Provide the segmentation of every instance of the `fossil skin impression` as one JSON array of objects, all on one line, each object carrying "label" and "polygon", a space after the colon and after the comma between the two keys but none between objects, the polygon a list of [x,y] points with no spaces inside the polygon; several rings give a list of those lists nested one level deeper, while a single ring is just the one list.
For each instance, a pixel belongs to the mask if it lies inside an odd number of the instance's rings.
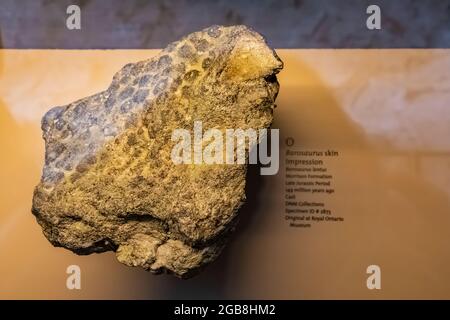
[{"label": "fossil skin impression", "polygon": [[272,124],[274,103],[279,87],[275,74],[282,69],[282,62],[259,34],[244,26],[221,27],[213,26],[202,31],[193,33],[171,44],[152,59],[126,65],[114,76],[111,84],[106,90],[64,106],[51,108],[42,119],[43,136],[46,146],[45,163],[41,180],[34,193],[32,210],[45,235],[54,246],[62,246],[78,254],[85,254],[114,250],[120,262],[130,266],[139,266],[155,273],[165,271],[184,278],[216,258],[224,246],[228,235],[235,224],[235,218],[245,198],[246,164],[175,164],[170,156],[176,142],[171,140],[174,129],[192,130],[195,121],[201,121],[204,129],[266,129]]}]

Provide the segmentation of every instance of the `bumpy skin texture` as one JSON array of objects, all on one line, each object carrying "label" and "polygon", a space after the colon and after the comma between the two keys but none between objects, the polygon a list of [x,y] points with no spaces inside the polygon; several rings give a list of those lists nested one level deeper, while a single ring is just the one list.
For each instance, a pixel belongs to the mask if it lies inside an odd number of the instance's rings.
[{"label": "bumpy skin texture", "polygon": [[229,231],[233,228],[238,210],[245,199],[246,164],[199,164],[174,164],[170,157],[175,142],[171,139],[173,130],[183,128],[192,131],[194,121],[202,121],[204,131],[213,127],[223,131],[228,128],[255,129],[267,128],[272,124],[274,103],[279,87],[275,75],[282,67],[281,61],[260,35],[244,26],[223,27],[213,26],[202,31],[193,33],[170,45],[154,58],[125,66],[116,74],[107,90],[64,106],[51,109],[42,119],[43,137],[46,143],[45,165],[40,183],[35,190],[32,209],[45,235],[53,245],[68,248],[79,255],[114,250],[119,261],[129,266],[139,266],[156,273],[167,271],[181,277],[188,277],[196,270],[215,259],[223,247]]}]

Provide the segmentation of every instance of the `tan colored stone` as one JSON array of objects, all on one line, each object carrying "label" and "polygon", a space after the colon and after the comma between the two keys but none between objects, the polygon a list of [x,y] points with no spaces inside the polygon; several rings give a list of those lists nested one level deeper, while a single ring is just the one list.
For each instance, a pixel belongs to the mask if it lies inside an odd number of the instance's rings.
[{"label": "tan colored stone", "polygon": [[224,27],[214,26],[202,31],[193,33],[170,45],[154,58],[125,66],[116,74],[107,90],[62,107],[56,107],[47,112],[42,121],[43,136],[46,143],[45,164],[41,181],[35,190],[32,210],[52,245],[65,247],[79,254],[115,250],[119,261],[129,266],[140,266],[153,272],[167,271],[181,277],[190,276],[196,270],[215,259],[225,244],[225,239],[234,224],[237,213],[245,198],[246,165],[207,164],[174,164],[170,156],[175,143],[171,139],[173,130],[183,128],[192,130],[194,121],[202,121],[203,129],[216,128],[223,131],[230,128],[253,129],[268,128],[272,123],[274,102],[279,89],[275,75],[282,67],[281,61],[260,35],[244,26]]}]

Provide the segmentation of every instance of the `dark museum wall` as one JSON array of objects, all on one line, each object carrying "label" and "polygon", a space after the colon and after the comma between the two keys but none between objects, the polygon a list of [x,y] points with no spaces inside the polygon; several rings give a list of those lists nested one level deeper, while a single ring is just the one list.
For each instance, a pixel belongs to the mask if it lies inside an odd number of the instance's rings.
[{"label": "dark museum wall", "polygon": [[[351,0],[347,1],[327,0],[297,0],[279,1],[269,0],[247,1],[237,0],[201,1],[187,0],[178,1],[170,0],[158,0],[154,1],[138,0],[123,1],[119,0],[65,0],[61,1],[45,0],[0,0],[0,33],[3,48],[66,48],[70,49],[107,48],[160,48],[181,36],[214,24],[232,25],[237,24],[245,24],[265,35],[272,46],[279,48],[419,48],[444,48],[450,46],[450,0],[423,0],[419,1],[407,0]],[[382,10],[383,28],[380,32],[368,31],[365,22],[367,18],[366,9],[371,4],[378,4]],[[67,16],[65,10],[69,4],[77,4],[81,7],[82,17],[82,30],[73,32],[64,27]]]}]

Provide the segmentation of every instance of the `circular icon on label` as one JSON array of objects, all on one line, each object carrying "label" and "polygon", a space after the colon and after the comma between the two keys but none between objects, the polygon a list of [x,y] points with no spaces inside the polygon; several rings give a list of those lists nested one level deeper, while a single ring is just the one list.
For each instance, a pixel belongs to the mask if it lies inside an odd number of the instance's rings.
[{"label": "circular icon on label", "polygon": [[290,147],[293,146],[295,141],[294,140],[292,137],[287,137],[285,140],[286,145]]}]

